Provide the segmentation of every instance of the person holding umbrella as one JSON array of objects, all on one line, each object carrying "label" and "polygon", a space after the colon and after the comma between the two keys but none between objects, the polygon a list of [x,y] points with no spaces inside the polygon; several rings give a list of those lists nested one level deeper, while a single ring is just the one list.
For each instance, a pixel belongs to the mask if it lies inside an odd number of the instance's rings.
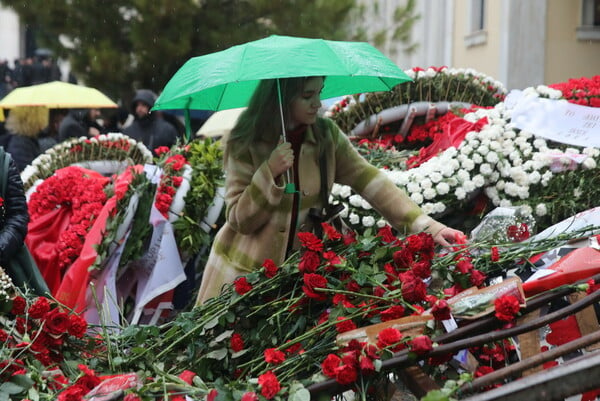
[{"label": "person holding umbrella", "polygon": [[[322,210],[334,182],[350,186],[363,197],[395,228],[403,233],[429,232],[438,245],[448,246],[464,233],[448,227],[428,216],[400,189],[380,171],[363,158],[333,121],[319,116],[321,93],[328,80],[318,76],[261,80],[251,98],[247,108],[241,115],[231,133],[225,147],[224,166],[227,173],[225,191],[226,221],[216,235],[204,272],[196,303],[201,304],[210,298],[218,295],[223,285],[232,282],[238,277],[260,268],[267,258],[278,264],[282,263],[288,254],[299,247],[297,232],[314,230],[316,223],[310,217],[310,210]],[[290,183],[294,183],[295,191],[285,191]],[[326,177],[326,183],[321,183],[321,176]],[[283,126],[284,140],[280,139]]]}]

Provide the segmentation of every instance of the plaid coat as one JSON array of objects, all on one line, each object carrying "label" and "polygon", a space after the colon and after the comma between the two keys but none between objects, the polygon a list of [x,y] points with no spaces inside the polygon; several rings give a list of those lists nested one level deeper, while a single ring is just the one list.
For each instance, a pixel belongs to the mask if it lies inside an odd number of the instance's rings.
[{"label": "plaid coat", "polygon": [[[261,141],[251,146],[236,158],[225,156],[226,180],[226,222],[216,235],[204,272],[196,304],[201,304],[209,298],[218,295],[223,285],[232,282],[237,277],[260,268],[266,258],[271,259],[278,265],[285,260],[287,243],[292,228],[291,219],[293,195],[284,193],[284,183],[275,181],[267,165],[267,160],[277,143]],[[329,192],[334,182],[349,186],[366,200],[394,227],[401,231],[414,233],[424,231],[435,234],[445,226],[428,216],[400,189],[381,172],[365,160],[357,151],[343,132],[330,120],[320,118],[317,123],[322,127],[321,134],[329,136],[325,150],[327,161],[327,187]],[[319,158],[319,147],[315,132],[310,126],[306,131],[299,158],[298,188],[300,195],[297,231],[310,231],[312,227],[308,213],[311,207],[321,208]],[[296,237],[295,248],[299,244]]]}]

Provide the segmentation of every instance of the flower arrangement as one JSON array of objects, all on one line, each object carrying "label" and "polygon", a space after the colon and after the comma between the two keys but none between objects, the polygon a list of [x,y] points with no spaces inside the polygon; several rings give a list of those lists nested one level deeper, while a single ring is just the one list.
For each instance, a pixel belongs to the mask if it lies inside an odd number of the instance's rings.
[{"label": "flower arrangement", "polygon": [[[576,213],[596,206],[598,182],[597,166],[600,154],[596,148],[579,148],[556,143],[535,137],[532,133],[515,128],[510,119],[510,111],[506,110],[503,102],[490,109],[481,108],[464,115],[464,119],[471,123],[487,121],[479,130],[468,131],[460,145],[449,147],[416,167],[409,169],[383,170],[398,186],[406,190],[412,199],[427,213],[442,219],[453,211],[461,210],[468,215],[481,215],[492,206],[520,206],[523,214],[534,216],[538,227],[543,229]],[[386,224],[359,195],[353,194],[349,188],[334,185],[331,201],[346,204],[345,216],[356,230]],[[548,87],[541,86],[523,91],[529,95],[556,98],[562,97],[562,92]],[[473,228],[477,217],[471,220],[453,221],[454,225],[467,231]],[[581,160],[580,165],[573,160]]]},{"label": "flower arrangement", "polygon": [[[58,169],[82,162],[84,167],[90,167],[88,163],[97,162],[120,162],[122,170],[125,165],[152,163],[152,153],[140,142],[136,141],[125,135],[118,133],[110,133],[90,138],[85,137],[69,139],[54,146],[33,160],[31,164],[25,168],[21,175],[26,192],[37,183],[49,177]],[[109,173],[115,173],[115,166],[109,165]]]}]

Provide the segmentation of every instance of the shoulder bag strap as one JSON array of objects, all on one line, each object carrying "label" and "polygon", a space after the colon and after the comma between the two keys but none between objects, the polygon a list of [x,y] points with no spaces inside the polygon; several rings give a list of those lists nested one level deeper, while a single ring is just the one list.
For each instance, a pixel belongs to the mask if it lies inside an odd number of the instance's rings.
[{"label": "shoulder bag strap", "polygon": [[0,147],[0,166],[2,166],[2,173],[0,179],[0,196],[4,198],[5,197],[6,189],[7,184],[8,170],[10,166],[10,156],[6,153],[2,147]]}]

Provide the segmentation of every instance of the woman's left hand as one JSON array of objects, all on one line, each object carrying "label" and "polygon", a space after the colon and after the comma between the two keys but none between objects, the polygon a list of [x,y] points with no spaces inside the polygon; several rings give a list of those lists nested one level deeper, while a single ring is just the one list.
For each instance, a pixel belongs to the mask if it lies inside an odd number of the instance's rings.
[{"label": "woman's left hand", "polygon": [[449,246],[459,244],[463,244],[467,242],[467,238],[463,232],[449,227],[445,227],[436,234],[433,238],[436,243],[442,246],[448,247]]}]

